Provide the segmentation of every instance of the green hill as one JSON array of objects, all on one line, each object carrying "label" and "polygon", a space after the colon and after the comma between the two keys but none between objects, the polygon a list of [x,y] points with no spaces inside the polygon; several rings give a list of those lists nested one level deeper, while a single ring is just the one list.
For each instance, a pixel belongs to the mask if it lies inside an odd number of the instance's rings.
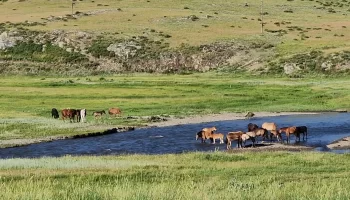
[{"label": "green hill", "polygon": [[349,28],[350,23],[348,19],[350,0],[323,1],[305,0],[224,1],[192,0],[177,1],[141,0],[68,1],[64,0],[3,0],[0,4],[0,30],[2,34],[0,44],[13,40],[16,46],[3,48],[0,52],[2,73],[47,74],[58,72],[68,74],[85,74],[118,73],[128,71],[173,73],[171,72],[182,72],[216,70],[233,71],[249,71],[271,73],[285,73],[291,75],[309,73],[347,73],[350,66],[348,59],[350,44]]}]

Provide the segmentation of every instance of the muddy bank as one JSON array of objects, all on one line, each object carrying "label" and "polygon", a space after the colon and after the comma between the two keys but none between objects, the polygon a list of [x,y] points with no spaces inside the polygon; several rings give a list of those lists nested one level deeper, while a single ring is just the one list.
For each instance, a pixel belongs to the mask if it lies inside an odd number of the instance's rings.
[{"label": "muddy bank", "polygon": [[337,150],[350,149],[350,135],[349,137],[345,137],[335,141],[327,145],[328,148],[331,149]]},{"label": "muddy bank", "polygon": [[135,130],[135,127],[118,127],[114,128],[108,129],[107,130],[100,132],[94,132],[69,136],[52,136],[41,138],[25,139],[21,139],[1,140],[0,143],[0,148],[6,148],[24,146],[37,143],[44,142],[49,142],[57,140],[71,139],[82,138],[98,136],[111,134],[125,132]]}]

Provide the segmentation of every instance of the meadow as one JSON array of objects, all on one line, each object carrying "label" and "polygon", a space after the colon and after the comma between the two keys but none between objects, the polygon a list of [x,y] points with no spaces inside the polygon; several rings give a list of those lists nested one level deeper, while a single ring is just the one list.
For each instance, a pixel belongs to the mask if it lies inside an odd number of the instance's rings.
[{"label": "meadow", "polygon": [[1,199],[101,199],[215,199],[317,199],[321,200],[336,199],[350,199],[349,173],[348,167],[350,163],[349,154],[341,154],[306,152],[295,153],[289,152],[270,152],[229,154],[224,152],[211,152],[203,153],[196,152],[173,155],[144,155],[90,156],[26,159],[4,159],[0,161]]},{"label": "meadow", "polygon": [[[312,77],[304,78],[270,77],[246,75],[222,74],[214,73],[201,73],[186,75],[164,75],[134,74],[97,77],[33,77],[25,76],[1,77],[0,82],[0,123],[0,139],[26,139],[53,136],[69,136],[100,131],[115,127],[126,126],[143,126],[150,123],[147,117],[154,116],[159,116],[180,118],[186,116],[227,112],[245,113],[249,111],[253,112],[264,111],[272,112],[291,111],[330,111],[339,109],[348,110],[350,97],[349,80],[345,77],[324,78],[320,77]],[[51,108],[61,109],[68,108],[87,108],[87,123],[70,123],[61,119],[51,119]],[[123,117],[115,118],[105,116],[101,119],[93,119],[92,112],[98,110],[107,110],[111,107],[120,107],[123,113]]]}]

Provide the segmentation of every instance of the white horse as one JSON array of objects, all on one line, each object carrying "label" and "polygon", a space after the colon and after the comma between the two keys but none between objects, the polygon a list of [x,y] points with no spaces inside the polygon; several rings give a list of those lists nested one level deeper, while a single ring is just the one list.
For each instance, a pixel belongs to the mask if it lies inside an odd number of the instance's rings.
[{"label": "white horse", "polygon": [[84,122],[86,122],[86,109],[81,109],[80,114],[82,124]]}]

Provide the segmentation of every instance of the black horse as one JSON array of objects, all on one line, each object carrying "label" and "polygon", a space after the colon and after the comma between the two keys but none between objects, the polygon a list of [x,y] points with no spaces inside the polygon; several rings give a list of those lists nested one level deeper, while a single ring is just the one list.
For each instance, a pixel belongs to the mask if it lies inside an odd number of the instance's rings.
[{"label": "black horse", "polygon": [[58,119],[59,118],[59,114],[56,108],[52,108],[51,115],[52,113],[52,118]]}]

